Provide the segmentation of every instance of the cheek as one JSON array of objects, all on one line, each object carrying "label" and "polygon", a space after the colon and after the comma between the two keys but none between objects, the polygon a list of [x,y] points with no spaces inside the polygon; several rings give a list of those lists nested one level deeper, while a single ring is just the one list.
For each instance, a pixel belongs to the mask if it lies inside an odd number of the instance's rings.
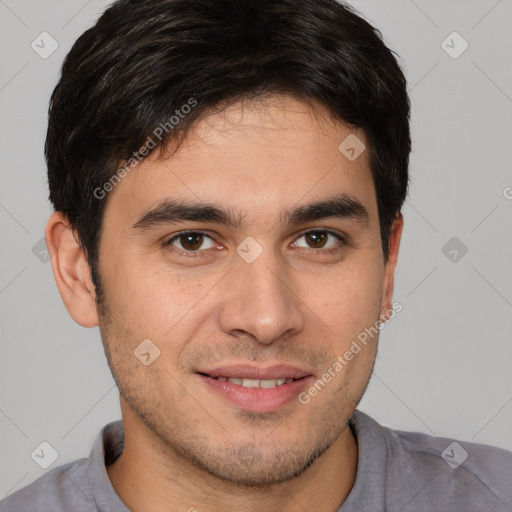
[{"label": "cheek", "polygon": [[108,278],[105,285],[112,315],[130,331],[132,340],[149,338],[169,346],[169,340],[173,340],[172,346],[179,350],[179,339],[187,339],[187,332],[196,325],[208,302],[211,276],[206,279],[199,278],[185,279],[162,263],[155,264],[142,257],[131,257],[126,253],[112,268],[108,269]]},{"label": "cheek", "polygon": [[316,289],[316,302],[320,317],[329,325],[334,327],[333,331],[344,338],[357,335],[362,329],[375,322],[379,318],[383,286],[383,267],[375,263],[365,264],[361,260],[361,264],[340,266],[329,279],[322,280],[322,286]]}]

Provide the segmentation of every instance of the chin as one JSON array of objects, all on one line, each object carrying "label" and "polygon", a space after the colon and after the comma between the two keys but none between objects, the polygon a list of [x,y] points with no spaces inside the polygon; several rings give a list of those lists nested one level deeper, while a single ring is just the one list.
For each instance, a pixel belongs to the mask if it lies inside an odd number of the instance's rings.
[{"label": "chin", "polygon": [[216,478],[232,485],[243,487],[263,488],[280,484],[293,479],[301,475],[320,457],[327,451],[335,439],[327,439],[318,446],[307,446],[303,445],[301,450],[297,450],[297,443],[286,446],[267,446],[263,448],[252,442],[244,442],[232,443],[229,447],[214,449],[210,446],[204,446],[199,451],[197,445],[194,450],[180,453],[190,462],[203,471]]}]

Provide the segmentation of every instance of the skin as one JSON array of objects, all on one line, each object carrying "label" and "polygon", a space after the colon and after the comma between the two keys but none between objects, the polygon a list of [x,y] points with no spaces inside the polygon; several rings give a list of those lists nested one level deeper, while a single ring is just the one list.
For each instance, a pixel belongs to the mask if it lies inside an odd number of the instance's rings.
[{"label": "skin", "polygon": [[[126,176],[108,196],[100,242],[99,268],[106,301],[99,308],[86,259],[67,220],[59,212],[52,215],[45,230],[57,285],[70,315],[82,326],[100,326],[106,355],[119,387],[125,434],[125,452],[106,470],[117,493],[131,510],[149,512],[169,510],[286,512],[308,510],[337,511],[352,488],[357,470],[357,440],[346,424],[366,389],[376,356],[377,335],[305,406],[295,399],[274,411],[259,413],[242,410],[206,386],[194,371],[201,366],[242,363],[264,366],[280,362],[307,369],[316,381],[350,346],[359,333],[390,313],[393,281],[403,223],[401,215],[393,224],[388,260],[383,258],[375,191],[368,162],[368,150],[351,162],[337,148],[350,133],[365,141],[364,133],[333,119],[318,103],[305,104],[291,97],[275,95],[265,100],[240,102],[199,122],[174,154],[152,155]],[[246,224],[237,228],[209,222],[188,221],[161,225],[142,231],[131,228],[141,215],[165,198],[215,203],[241,213]],[[357,199],[369,213],[368,222],[350,218],[326,218],[290,226],[280,222],[282,212],[295,206],[325,199],[339,192]],[[207,233],[196,257],[176,252],[192,246],[181,238],[166,246],[162,244],[186,229]],[[137,346],[148,337],[160,349],[160,356],[147,367],[133,355]],[[248,237],[254,238],[264,251],[253,263],[246,263],[235,250]],[[303,237],[303,231],[317,229],[346,235],[346,244],[332,237]]]}]

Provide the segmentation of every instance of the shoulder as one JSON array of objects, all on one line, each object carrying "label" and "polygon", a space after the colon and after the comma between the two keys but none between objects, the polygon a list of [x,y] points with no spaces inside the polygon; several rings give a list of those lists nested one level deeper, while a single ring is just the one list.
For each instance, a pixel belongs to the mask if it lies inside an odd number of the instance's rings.
[{"label": "shoulder", "polygon": [[361,428],[371,430],[374,434],[373,439],[380,439],[379,444],[384,445],[385,461],[382,468],[385,473],[385,486],[388,503],[399,504],[403,507],[403,512],[410,510],[428,510],[432,509],[457,511],[462,510],[466,512],[479,510],[508,511],[512,510],[512,452],[496,447],[429,435],[424,433],[400,431],[379,425],[375,420],[358,411],[358,420]]},{"label": "shoulder", "polygon": [[72,510],[76,512],[96,512],[97,508],[88,483],[87,471],[88,459],[81,459],[74,462],[54,468],[30,484],[15,492],[0,502],[0,512],[68,512]]},{"label": "shoulder", "polygon": [[403,457],[410,463],[418,465],[437,466],[449,470],[447,474],[455,476],[468,473],[482,483],[495,484],[507,483],[508,491],[512,493],[512,452],[497,447],[430,435],[422,433],[401,431],[383,427],[390,451],[392,457],[398,458]]},{"label": "shoulder", "polygon": [[67,464],[52,469],[30,484],[5,498],[0,504],[0,512],[97,512],[100,508],[97,503],[106,504],[113,510],[122,511],[128,511],[117,495],[111,484],[107,473],[106,464],[113,461],[122,451],[124,444],[124,434],[122,421],[118,420],[105,425],[96,437],[88,458],[83,458]]}]

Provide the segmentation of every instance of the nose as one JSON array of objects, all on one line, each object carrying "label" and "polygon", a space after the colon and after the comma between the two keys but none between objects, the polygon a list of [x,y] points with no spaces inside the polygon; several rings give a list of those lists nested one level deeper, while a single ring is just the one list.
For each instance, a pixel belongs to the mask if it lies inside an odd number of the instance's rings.
[{"label": "nose", "polygon": [[256,261],[249,263],[239,258],[234,262],[235,266],[228,275],[222,291],[222,300],[218,318],[219,326],[225,333],[239,337],[250,335],[258,342],[264,344],[269,344],[276,340],[286,338],[303,330],[305,321],[303,309],[303,305],[284,264],[279,262],[268,249]]}]

